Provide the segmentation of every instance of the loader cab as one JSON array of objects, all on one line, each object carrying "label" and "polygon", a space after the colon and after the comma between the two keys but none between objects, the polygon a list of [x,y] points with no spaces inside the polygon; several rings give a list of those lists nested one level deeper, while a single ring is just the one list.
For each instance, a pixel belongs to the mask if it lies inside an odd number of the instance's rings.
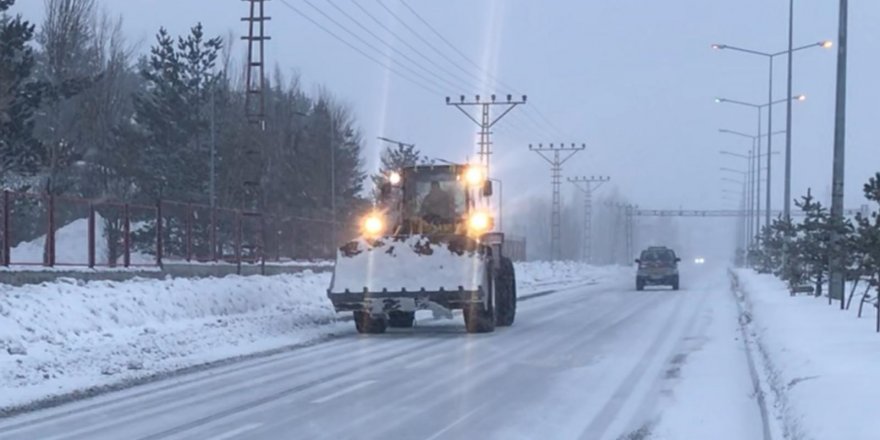
[{"label": "loader cab", "polygon": [[427,231],[457,233],[465,232],[478,204],[478,200],[486,194],[491,194],[491,187],[487,187],[485,178],[479,167],[464,165],[419,165],[404,168],[381,188],[380,202],[390,219],[390,226],[399,233],[422,233]]},{"label": "loader cab", "polygon": [[403,210],[404,218],[413,219],[417,218],[427,223],[435,225],[453,226],[461,222],[466,214],[470,202],[470,198],[466,186],[457,172],[453,166],[414,167],[404,170],[403,189]]}]

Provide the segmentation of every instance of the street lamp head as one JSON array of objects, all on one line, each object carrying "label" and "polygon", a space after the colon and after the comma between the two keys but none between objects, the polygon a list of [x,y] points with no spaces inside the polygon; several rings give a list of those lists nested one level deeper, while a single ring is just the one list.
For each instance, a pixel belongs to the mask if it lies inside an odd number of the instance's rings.
[{"label": "street lamp head", "polygon": [[828,49],[832,48],[834,44],[833,41],[829,40],[826,40],[819,43],[822,48]]},{"label": "street lamp head", "polygon": [[722,50],[726,48],[728,46],[721,44],[713,44],[712,43],[711,48],[717,50]]},{"label": "street lamp head", "polygon": [[725,99],[721,98],[717,98],[717,97],[713,100],[717,103],[721,103],[725,101]]},{"label": "street lamp head", "polygon": [[807,97],[805,96],[807,95],[799,95],[794,98],[794,99],[798,101],[805,101]]}]

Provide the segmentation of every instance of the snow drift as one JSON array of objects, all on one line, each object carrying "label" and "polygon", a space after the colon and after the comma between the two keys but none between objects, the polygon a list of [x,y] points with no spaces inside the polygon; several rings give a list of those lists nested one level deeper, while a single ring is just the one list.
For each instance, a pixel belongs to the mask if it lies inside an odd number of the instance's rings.
[{"label": "snow drift", "polygon": [[18,404],[46,396],[146,375],[307,341],[332,331],[334,326],[325,326],[337,317],[324,294],[330,275],[307,272],[292,275],[158,280],[138,279],[122,282],[100,281],[85,282],[69,279],[48,283],[18,287],[0,285],[0,389],[17,391],[0,393],[0,407]]}]

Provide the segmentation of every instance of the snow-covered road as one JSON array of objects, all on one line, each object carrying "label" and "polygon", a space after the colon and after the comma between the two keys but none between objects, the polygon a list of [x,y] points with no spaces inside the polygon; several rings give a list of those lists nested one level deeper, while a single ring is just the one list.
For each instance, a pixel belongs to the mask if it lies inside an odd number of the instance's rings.
[{"label": "snow-covered road", "polygon": [[569,289],[521,302],[515,326],[484,335],[466,335],[459,317],[451,321],[419,320],[416,329],[363,337],[351,332],[305,348],[186,375],[0,421],[0,438],[9,439],[243,439],[316,438],[445,439],[472,438],[523,439],[683,438],[760,439],[763,435],[761,414],[755,400],[743,345],[738,336],[737,310],[723,269],[684,272],[683,291],[653,290],[635,292],[632,275],[625,272],[592,286]]}]

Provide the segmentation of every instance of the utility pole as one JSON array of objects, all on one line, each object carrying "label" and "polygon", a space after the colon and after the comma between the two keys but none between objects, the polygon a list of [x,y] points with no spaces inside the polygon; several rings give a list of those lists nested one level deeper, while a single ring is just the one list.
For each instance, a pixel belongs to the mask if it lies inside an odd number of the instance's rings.
[{"label": "utility pole", "polygon": [[596,176],[586,177],[582,177],[568,178],[568,181],[584,193],[585,198],[584,211],[584,221],[582,243],[582,259],[588,263],[592,263],[592,193],[600,187],[611,178],[605,176],[594,177]]},{"label": "utility pole", "polygon": [[847,61],[847,36],[848,0],[840,0],[839,25],[839,39],[837,69],[836,106],[833,164],[831,219],[832,229],[830,239],[831,257],[829,263],[829,304],[833,297],[839,299],[841,309],[844,309],[845,296],[844,291],[845,278],[843,270],[841,238],[839,232],[839,228],[843,223],[844,215],[843,211],[844,193],[846,105]]},{"label": "utility pole", "polygon": [[[478,146],[479,144],[479,150],[480,164],[486,169],[486,176],[490,176],[489,171],[489,165],[491,153],[491,128],[518,105],[526,104],[527,96],[522,94],[521,100],[514,100],[511,94],[506,94],[506,101],[497,101],[496,95],[492,94],[489,101],[481,101],[481,95],[476,95],[473,101],[467,101],[465,96],[461,95],[458,102],[454,102],[450,97],[446,97],[446,104],[457,108],[472,121],[480,127]],[[481,117],[479,121],[464,107],[480,106],[481,112]],[[491,108],[495,106],[499,106],[504,108],[498,116],[492,118],[491,113]]]},{"label": "utility pole", "polygon": [[215,163],[216,155],[216,125],[215,121],[216,117],[216,107],[215,103],[216,87],[216,82],[211,85],[210,108],[211,113],[210,118],[210,159],[209,194],[209,204],[213,213],[216,203],[216,167]]},{"label": "utility pole", "polygon": [[[265,34],[265,23],[272,18],[265,15],[265,0],[244,0],[249,2],[249,16],[241,19],[248,24],[248,34],[240,38],[247,42],[247,59],[245,101],[245,115],[250,126],[257,132],[265,131],[266,126],[265,115],[265,58],[264,43],[271,38]],[[256,257],[260,259],[263,271],[265,263],[264,246],[264,219],[262,215],[262,206],[263,196],[261,188],[261,180],[264,170],[262,148],[260,144],[261,137],[257,135],[256,139],[251,139],[244,147],[244,155],[242,163],[242,217],[256,219],[260,229],[254,234],[256,241],[253,245]],[[237,271],[241,272],[241,258],[239,258]],[[240,222],[237,228],[244,228]],[[241,248],[237,253],[241,256]]]},{"label": "utility pole", "polygon": [[626,249],[627,255],[626,257],[629,264],[633,258],[634,254],[634,217],[636,206],[628,204],[624,207],[626,214]]},{"label": "utility pole", "polygon": [[578,152],[586,149],[585,143],[578,146],[573,143],[568,146],[561,144],[555,145],[551,143],[547,146],[540,144],[536,147],[530,143],[529,149],[536,152],[546,161],[551,165],[552,203],[551,226],[551,258],[559,260],[561,257],[561,207],[560,192],[562,173],[562,165]]}]

